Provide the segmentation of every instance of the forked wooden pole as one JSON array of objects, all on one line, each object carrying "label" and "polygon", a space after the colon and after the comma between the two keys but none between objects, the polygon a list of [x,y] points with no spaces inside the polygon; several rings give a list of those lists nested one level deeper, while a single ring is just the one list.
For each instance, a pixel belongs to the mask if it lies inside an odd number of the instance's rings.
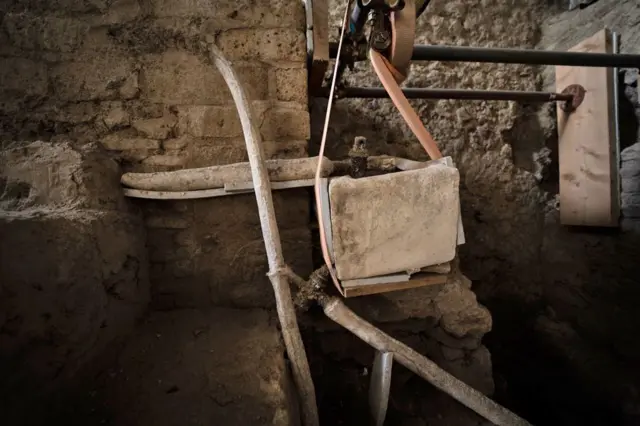
[{"label": "forked wooden pole", "polygon": [[284,262],[281,244],[272,197],[269,175],[266,166],[260,133],[252,117],[248,98],[233,67],[213,43],[205,43],[211,58],[226,82],[234,100],[240,119],[245,139],[264,241],[268,258],[269,270],[268,275],[273,287],[281,330],[292,369],[294,379],[301,402],[304,426],[318,426],[319,422],[314,387],[305,351],[299,329],[289,286],[287,268]]}]

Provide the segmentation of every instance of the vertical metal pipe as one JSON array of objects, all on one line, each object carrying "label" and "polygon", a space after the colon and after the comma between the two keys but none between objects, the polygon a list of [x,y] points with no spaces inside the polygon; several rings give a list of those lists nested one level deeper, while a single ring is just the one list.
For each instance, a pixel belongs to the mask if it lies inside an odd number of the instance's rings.
[{"label": "vertical metal pipe", "polygon": [[[620,112],[619,75],[619,68],[613,68],[613,81],[614,103],[614,124],[615,140],[616,144],[615,148],[616,168],[615,173],[619,176],[616,180],[617,186],[615,189],[619,198],[616,199],[620,200],[621,194],[621,186],[619,177],[621,162],[620,154],[621,148]],[[613,54],[620,54],[620,35],[616,31],[612,32]]]}]

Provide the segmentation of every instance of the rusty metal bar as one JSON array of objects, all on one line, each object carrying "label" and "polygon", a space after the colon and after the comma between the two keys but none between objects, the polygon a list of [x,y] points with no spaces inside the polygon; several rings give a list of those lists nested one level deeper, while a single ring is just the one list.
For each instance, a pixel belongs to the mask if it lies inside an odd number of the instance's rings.
[{"label": "rusty metal bar", "polygon": [[[445,99],[468,100],[521,101],[519,102],[553,102],[558,101],[571,102],[574,96],[570,94],[547,92],[535,92],[488,90],[437,89],[415,88],[405,88],[402,90],[407,99]],[[389,98],[388,94],[383,88],[369,87],[349,87],[337,89],[337,98]],[[328,91],[325,89],[319,91],[323,97],[328,97]]]},{"label": "rusty metal bar", "polygon": [[[541,65],[594,67],[623,68],[640,68],[640,54],[615,54],[535,50],[504,48],[489,48],[434,45],[415,45],[413,51],[412,60],[421,61],[468,62]],[[330,45],[330,57],[335,58],[337,51],[335,45]]]}]

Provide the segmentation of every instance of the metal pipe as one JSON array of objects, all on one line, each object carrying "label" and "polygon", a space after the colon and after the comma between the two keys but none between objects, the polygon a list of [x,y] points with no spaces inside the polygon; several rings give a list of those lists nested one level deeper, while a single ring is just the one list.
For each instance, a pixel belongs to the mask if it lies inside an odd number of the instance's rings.
[{"label": "metal pipe", "polygon": [[[550,65],[563,66],[636,68],[640,68],[640,54],[615,54],[534,50],[502,48],[488,48],[433,45],[415,45],[413,51],[412,60],[423,61],[470,62],[539,65]],[[334,59],[337,52],[335,46],[330,45],[330,57]]]},{"label": "metal pipe", "polygon": [[378,351],[393,354],[393,358],[408,369],[429,382],[435,387],[449,395],[494,424],[500,426],[531,426],[531,424],[478,391],[474,389],[445,371],[432,361],[414,350],[383,332],[354,313],[340,300],[336,298],[329,298],[320,301],[326,316],[348,330]]},{"label": "metal pipe", "polygon": [[[574,95],[561,93],[547,92],[529,92],[517,91],[483,90],[441,89],[409,88],[403,88],[402,91],[406,98],[411,99],[446,99],[469,100],[482,100],[536,102],[572,101]],[[389,98],[388,94],[384,88],[370,87],[348,87],[337,90],[337,98]],[[325,97],[329,95],[326,90],[322,90],[321,93]]]}]

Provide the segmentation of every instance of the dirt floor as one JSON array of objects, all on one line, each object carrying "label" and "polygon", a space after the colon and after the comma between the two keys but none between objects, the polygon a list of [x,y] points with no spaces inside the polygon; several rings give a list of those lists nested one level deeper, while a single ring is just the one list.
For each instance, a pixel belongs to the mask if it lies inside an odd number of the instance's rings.
[{"label": "dirt floor", "polygon": [[23,419],[14,425],[42,424],[139,426],[144,425],[171,426],[194,425],[290,425],[294,402],[285,365],[284,350],[270,313],[262,310],[211,309],[207,311],[187,310],[153,313],[128,340],[113,348],[112,355],[103,359],[99,371],[85,372],[70,390],[49,401],[39,413],[48,412],[47,418]]},{"label": "dirt floor", "polygon": [[[628,208],[618,230],[572,229],[559,225],[558,167],[555,105],[528,105],[511,102],[487,102],[415,100],[411,102],[444,154],[451,156],[460,170],[462,211],[467,241],[460,251],[462,269],[473,282],[480,301],[490,309],[495,325],[486,340],[494,363],[497,393],[503,402],[537,424],[638,424],[640,420],[640,392],[637,366],[640,349],[634,336],[639,324],[636,306],[640,300],[638,250],[640,238],[637,209]],[[556,2],[535,0],[487,0],[478,4],[457,0],[433,0],[417,25],[417,42],[425,44],[566,50],[606,26],[622,33],[622,53],[638,53],[640,5],[634,0],[600,0],[587,8],[566,12]],[[344,156],[355,136],[366,136],[373,154],[389,154],[424,160],[425,154],[389,100],[355,99],[335,102],[327,145],[328,157]],[[406,86],[440,88],[526,90],[553,90],[553,68],[500,64],[414,62]],[[634,192],[623,198],[623,205],[638,200],[638,118],[637,73],[622,73],[622,163],[623,190]],[[364,62],[345,74],[348,85],[365,87],[381,85],[369,65]],[[327,100],[314,99],[312,105],[312,142],[320,140]],[[332,37],[336,35],[345,2],[332,1]]]}]

